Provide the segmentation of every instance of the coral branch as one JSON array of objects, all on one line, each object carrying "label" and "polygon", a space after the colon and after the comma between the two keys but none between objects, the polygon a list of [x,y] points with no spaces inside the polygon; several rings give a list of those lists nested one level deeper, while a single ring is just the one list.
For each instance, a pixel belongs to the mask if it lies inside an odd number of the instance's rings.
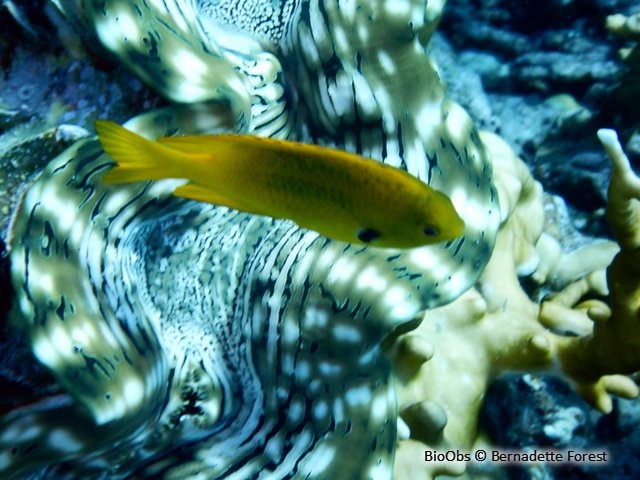
[{"label": "coral branch", "polygon": [[629,160],[623,151],[614,130],[602,129],[598,131],[598,136],[611,160],[613,168],[608,194],[607,217],[617,241],[623,249],[632,250],[640,247],[640,179],[636,176],[631,168]]},{"label": "coral branch", "polygon": [[[542,190],[523,163],[499,137],[482,132],[481,137],[492,156],[496,173],[495,182],[500,201],[502,222],[491,258],[475,287],[449,304],[426,312],[425,319],[417,329],[401,336],[388,352],[395,373],[400,416],[410,431],[410,438],[400,441],[395,469],[398,475],[405,471],[420,441],[424,449],[443,451],[453,448],[471,448],[478,439],[478,416],[484,392],[498,373],[509,370],[543,369],[560,372],[574,381],[580,394],[600,411],[609,412],[612,408],[612,393],[631,398],[638,395],[638,386],[626,375],[640,369],[640,338],[637,334],[640,320],[640,218],[637,201],[640,196],[640,180],[633,172],[613,132],[602,130],[599,134],[614,164],[607,214],[621,248],[612,242],[596,241],[572,252],[563,252],[559,242],[544,230]],[[540,283],[566,285],[563,290],[540,304],[529,297],[518,282],[518,275],[527,274]],[[460,464],[454,470],[443,472],[439,466],[431,465],[425,475],[434,479],[438,474],[459,475]],[[588,298],[594,294],[601,299]]]},{"label": "coral branch", "polygon": [[[609,290],[609,307],[611,311],[609,317],[600,310],[587,310],[587,314],[594,322],[593,334],[576,338],[564,339],[558,343],[558,352],[565,371],[580,383],[582,390],[591,390],[591,397],[602,394],[603,376],[613,374],[630,374],[640,369],[640,338],[637,334],[640,324],[640,206],[640,179],[634,174],[613,130],[599,130],[598,135],[613,163],[613,169],[608,196],[607,216],[621,249],[607,269],[607,283]],[[602,400],[597,401],[598,406],[604,410],[609,410],[609,403]],[[634,394],[634,389],[625,388],[621,389]]]}]

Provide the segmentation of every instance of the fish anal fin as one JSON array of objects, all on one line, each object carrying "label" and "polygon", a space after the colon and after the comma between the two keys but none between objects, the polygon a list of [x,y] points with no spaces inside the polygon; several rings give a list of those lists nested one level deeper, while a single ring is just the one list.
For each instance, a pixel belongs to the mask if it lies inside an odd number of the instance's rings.
[{"label": "fish anal fin", "polygon": [[239,200],[235,198],[231,198],[222,193],[200,185],[192,183],[188,183],[179,187],[174,191],[174,195],[180,197],[227,207],[241,211],[261,215],[269,215],[269,214]]}]

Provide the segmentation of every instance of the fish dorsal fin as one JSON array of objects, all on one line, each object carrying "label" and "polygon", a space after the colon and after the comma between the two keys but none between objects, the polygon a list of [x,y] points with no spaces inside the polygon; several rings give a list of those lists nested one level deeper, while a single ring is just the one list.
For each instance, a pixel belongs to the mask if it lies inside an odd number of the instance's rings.
[{"label": "fish dorsal fin", "polygon": [[156,140],[164,146],[186,153],[202,153],[215,151],[238,141],[238,135],[221,134],[219,135],[207,135],[176,137],[162,137]]},{"label": "fish dorsal fin", "polygon": [[174,195],[181,197],[204,202],[232,208],[241,211],[254,214],[270,216],[268,212],[244,203],[240,200],[229,197],[220,192],[215,191],[209,188],[192,183],[188,183],[179,187],[174,191]]}]

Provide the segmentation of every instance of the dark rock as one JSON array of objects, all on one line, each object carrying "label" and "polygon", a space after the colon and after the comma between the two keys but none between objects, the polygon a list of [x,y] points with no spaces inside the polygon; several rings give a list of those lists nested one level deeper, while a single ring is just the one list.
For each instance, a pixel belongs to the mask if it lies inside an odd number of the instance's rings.
[{"label": "dark rock", "polygon": [[536,157],[534,165],[534,172],[537,178],[542,182],[546,189],[563,197],[570,204],[583,211],[591,211],[606,207],[606,195],[610,173],[610,166],[606,157],[601,153],[575,150],[571,152],[568,147],[559,151],[543,153]]},{"label": "dark rock", "polygon": [[551,449],[563,450],[607,452],[607,462],[589,463],[572,462],[560,465],[554,465],[542,463],[534,466],[524,465],[514,465],[506,468],[506,478],[527,480],[536,478],[557,479],[629,480],[640,478],[640,465],[637,461],[640,454],[640,402],[616,400],[612,414],[604,416],[587,405],[564,381],[552,376],[506,374],[499,377],[491,386],[486,395],[481,417],[481,424],[494,444],[503,449],[522,451],[528,448],[547,451]]},{"label": "dark rock", "polygon": [[495,7],[476,6],[472,1],[462,1],[448,4],[439,28],[453,43],[458,48],[492,51],[508,58],[514,57],[529,50],[530,43],[526,35],[513,30],[508,27],[509,15],[506,10]]},{"label": "dark rock", "polygon": [[[444,77],[451,86],[450,94],[467,109],[482,128],[488,128],[501,135],[528,164],[545,189],[563,196],[575,216],[575,225],[585,233],[604,234],[609,232],[601,212],[605,202],[609,164],[594,136],[599,127],[615,128],[623,138],[631,138],[630,132],[637,129],[637,106],[640,96],[635,66],[640,65],[633,58],[625,63],[618,58],[618,50],[626,44],[605,30],[605,16],[615,13],[631,14],[640,10],[640,4],[631,0],[551,0],[546,2],[494,0],[459,0],[448,3],[439,30],[450,43],[452,62],[459,68],[445,68]],[[460,76],[470,77],[473,70],[482,81],[458,80]],[[634,142],[629,142],[631,161],[638,159]],[[447,76],[452,71],[455,78]]]},{"label": "dark rock", "polygon": [[[430,44],[429,49],[430,56],[434,60],[447,84],[447,93],[465,108],[473,118],[479,128],[495,131],[499,128],[499,122],[493,113],[489,99],[483,88],[483,81],[478,70],[480,68],[485,72],[495,66],[495,58],[488,55],[483,57],[486,63],[481,67],[479,57],[469,54],[466,61],[462,61],[445,38],[436,32]],[[472,64],[473,68],[468,65]]]},{"label": "dark rock", "polygon": [[533,375],[505,374],[498,378],[486,393],[485,402],[481,416],[481,423],[496,445],[505,448],[521,448],[531,446],[562,448],[567,446],[582,447],[589,443],[594,426],[590,419],[590,408],[566,383],[554,377]]},{"label": "dark rock", "polygon": [[606,81],[614,84],[619,78],[622,69],[618,61],[607,60],[609,49],[591,48],[590,50],[579,53],[549,52],[534,52],[523,55],[512,63],[512,69],[515,83],[545,92],[569,90],[583,92],[595,81]]},{"label": "dark rock", "polygon": [[585,0],[556,0],[544,2],[523,1],[519,2],[479,0],[449,3],[441,24],[441,31],[461,50],[481,50],[497,55],[505,68],[512,73],[511,82],[495,82],[484,87],[501,92],[533,91],[549,93],[567,93],[578,95],[577,99],[581,102],[594,82],[603,82],[612,85],[619,81],[624,68],[615,53],[621,42],[611,38],[604,29],[604,20],[609,10],[605,11],[593,2]]}]

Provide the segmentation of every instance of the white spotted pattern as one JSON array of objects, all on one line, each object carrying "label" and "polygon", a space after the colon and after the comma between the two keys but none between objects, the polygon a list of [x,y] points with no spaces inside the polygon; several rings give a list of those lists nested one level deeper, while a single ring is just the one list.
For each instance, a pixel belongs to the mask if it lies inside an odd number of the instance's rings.
[{"label": "white spotted pattern", "polygon": [[445,244],[405,251],[363,248],[328,240],[286,221],[254,216],[172,197],[175,181],[108,186],[100,181],[112,164],[94,139],[82,140],[51,162],[25,195],[13,225],[11,251],[12,274],[23,326],[37,356],[70,395],[17,411],[0,420],[0,475],[45,478],[390,478],[396,442],[397,413],[389,366],[381,353],[381,342],[393,331],[410,323],[420,311],[453,300],[476,281],[493,247],[499,210],[491,182],[491,167],[474,127],[461,109],[446,99],[436,71],[424,53],[425,5],[417,1],[279,1],[111,0],[81,3],[103,43],[145,81],[173,101],[185,103],[132,119],[128,127],[150,137],[173,133],[232,131],[310,140],[351,150],[405,169],[449,195],[466,222],[465,236]]}]

